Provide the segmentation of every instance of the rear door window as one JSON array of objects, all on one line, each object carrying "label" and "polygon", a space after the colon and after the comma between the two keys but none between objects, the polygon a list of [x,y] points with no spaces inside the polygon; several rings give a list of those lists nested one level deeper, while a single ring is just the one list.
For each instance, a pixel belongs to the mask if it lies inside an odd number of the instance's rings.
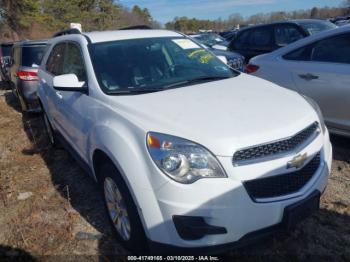
[{"label": "rear door window", "polygon": [[46,46],[47,45],[33,45],[29,46],[23,46],[22,49],[22,66],[31,67],[39,67],[40,65],[45,52]]},{"label": "rear door window", "polygon": [[330,38],[317,42],[314,46],[311,52],[311,60],[314,61],[324,62],[337,63],[343,63],[350,64],[350,33]]},{"label": "rear door window", "polygon": [[286,24],[282,25],[276,25],[275,28],[275,41],[276,45],[281,47],[287,45],[300,39],[304,37],[302,33],[299,31],[297,27],[292,25]]},{"label": "rear door window", "polygon": [[272,46],[272,28],[270,27],[263,27],[261,28],[253,29],[249,37],[249,43],[250,49],[255,50],[269,50]]},{"label": "rear door window", "polygon": [[288,60],[303,61],[315,61],[320,62],[339,63],[343,63],[350,64],[350,34],[344,34],[325,39],[301,48],[300,48],[285,55],[283,58]]},{"label": "rear door window", "polygon": [[46,64],[46,70],[55,76],[63,74],[63,60],[65,49],[66,44],[65,43],[61,43],[59,44],[58,44],[54,47],[53,48],[50,54]]},{"label": "rear door window", "polygon": [[233,45],[235,49],[249,49],[250,46],[249,37],[251,33],[251,31],[249,30],[247,31],[245,31],[238,35],[236,39],[234,40],[233,41]]}]

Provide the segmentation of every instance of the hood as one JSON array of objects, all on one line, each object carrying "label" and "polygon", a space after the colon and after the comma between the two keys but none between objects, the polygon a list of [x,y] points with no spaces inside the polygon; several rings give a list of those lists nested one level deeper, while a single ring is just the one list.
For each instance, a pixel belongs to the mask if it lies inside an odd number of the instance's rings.
[{"label": "hood", "polygon": [[130,121],[147,131],[152,131],[181,137],[203,145],[217,156],[232,156],[235,150],[292,136],[317,120],[317,115],[309,104],[298,93],[283,88],[261,79],[244,74],[233,78],[158,92],[154,93],[130,96],[109,96],[110,103]]}]

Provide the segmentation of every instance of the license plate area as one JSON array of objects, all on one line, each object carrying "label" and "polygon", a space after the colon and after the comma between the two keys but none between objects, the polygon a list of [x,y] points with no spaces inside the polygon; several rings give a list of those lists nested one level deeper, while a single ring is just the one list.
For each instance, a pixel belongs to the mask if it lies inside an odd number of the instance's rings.
[{"label": "license plate area", "polygon": [[321,195],[319,191],[315,191],[309,196],[307,198],[303,200],[286,207],[284,210],[283,225],[288,229],[295,227],[298,223],[311,215],[316,211],[319,209],[320,201],[320,195]]}]

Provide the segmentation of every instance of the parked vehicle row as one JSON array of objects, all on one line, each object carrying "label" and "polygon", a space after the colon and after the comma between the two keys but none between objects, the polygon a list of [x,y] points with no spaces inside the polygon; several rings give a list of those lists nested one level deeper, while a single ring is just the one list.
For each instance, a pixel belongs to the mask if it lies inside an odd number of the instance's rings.
[{"label": "parked vehicle row", "polygon": [[104,32],[80,33],[70,31],[59,34],[48,41],[47,49],[38,72],[39,82],[38,94],[51,144],[62,143],[95,180],[104,197],[107,214],[118,238],[128,248],[141,253],[150,248],[153,252],[196,251],[202,253],[213,253],[251,241],[282,228],[290,228],[319,208],[319,199],[326,186],[331,167],[332,151],[328,132],[317,104],[310,99],[261,79],[233,70],[209,51],[190,38],[182,34],[164,30],[121,30]]},{"label": "parked vehicle row", "polygon": [[315,100],[320,106],[326,122],[332,133],[343,135],[350,136],[350,113],[349,109],[350,101],[350,25],[315,35],[294,43],[269,54],[264,55],[253,58],[247,67],[247,71],[252,74],[273,82],[283,87],[294,90]]},{"label": "parked vehicle row", "polygon": [[231,51],[237,52],[244,56],[247,62],[252,58],[258,55],[268,53],[303,38],[323,31],[336,28],[337,26],[327,21],[319,20],[306,19],[304,20],[296,20],[272,23],[273,24],[267,24],[252,26],[246,28],[239,31],[233,40],[229,43],[228,49]]}]

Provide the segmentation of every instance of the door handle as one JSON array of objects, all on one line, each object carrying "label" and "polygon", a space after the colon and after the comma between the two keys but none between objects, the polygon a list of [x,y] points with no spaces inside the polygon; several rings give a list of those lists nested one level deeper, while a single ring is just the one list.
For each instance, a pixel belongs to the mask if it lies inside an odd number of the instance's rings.
[{"label": "door handle", "polygon": [[55,93],[58,98],[62,99],[63,98],[62,94],[58,91],[55,92]]},{"label": "door handle", "polygon": [[301,74],[298,76],[302,79],[303,79],[307,81],[315,80],[319,78],[320,77],[309,73],[307,74]]}]

